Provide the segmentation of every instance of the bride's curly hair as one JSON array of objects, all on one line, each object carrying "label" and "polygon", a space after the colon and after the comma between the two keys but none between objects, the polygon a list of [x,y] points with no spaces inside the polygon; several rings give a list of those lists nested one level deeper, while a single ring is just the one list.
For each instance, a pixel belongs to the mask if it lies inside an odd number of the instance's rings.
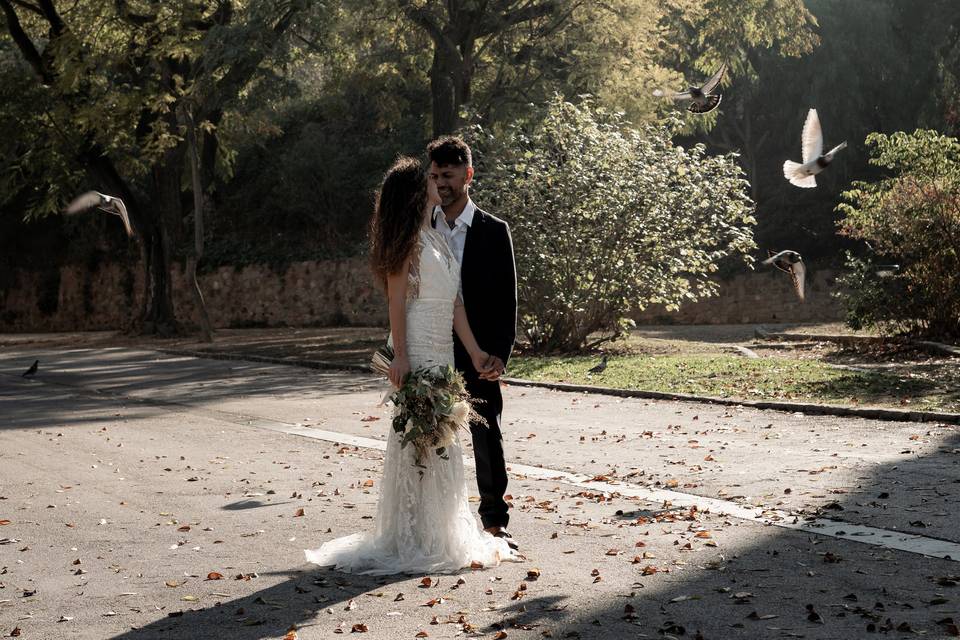
[{"label": "bride's curly hair", "polygon": [[414,249],[427,200],[427,172],[423,163],[412,157],[400,156],[386,172],[381,186],[376,195],[375,206],[369,227],[371,265],[375,278],[385,286],[388,275],[399,271]]}]

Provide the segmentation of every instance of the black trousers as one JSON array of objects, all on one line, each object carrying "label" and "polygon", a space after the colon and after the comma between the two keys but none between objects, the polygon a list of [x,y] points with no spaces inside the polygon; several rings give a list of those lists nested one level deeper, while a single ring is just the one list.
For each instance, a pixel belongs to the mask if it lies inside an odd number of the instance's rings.
[{"label": "black trousers", "polygon": [[474,400],[474,409],[486,420],[487,424],[474,423],[470,425],[476,463],[476,472],[480,497],[479,514],[484,528],[497,526],[506,527],[509,521],[508,506],[504,498],[508,482],[501,435],[500,423],[503,404],[499,381],[480,380],[474,371],[471,375],[465,375],[466,388]]}]

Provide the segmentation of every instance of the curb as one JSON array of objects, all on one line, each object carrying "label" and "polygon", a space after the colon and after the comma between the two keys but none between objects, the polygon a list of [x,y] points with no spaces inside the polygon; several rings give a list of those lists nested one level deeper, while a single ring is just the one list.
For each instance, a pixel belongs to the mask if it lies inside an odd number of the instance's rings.
[{"label": "curb", "polygon": [[[692,402],[730,406],[743,406],[763,410],[773,410],[793,413],[798,412],[810,414],[860,417],[867,419],[912,422],[939,422],[960,425],[960,413],[932,412],[877,408],[869,408],[785,402],[739,400],[690,394],[627,389],[537,381],[514,378],[503,378],[502,382],[510,386],[544,388],[563,392],[586,393],[624,397]],[[288,365],[323,370],[334,370],[373,373],[368,365],[241,354],[210,352],[199,350],[167,349],[154,349],[159,352],[174,355],[220,360],[246,361]]]},{"label": "curb", "polygon": [[502,381],[509,385],[529,387],[538,387],[567,392],[588,393],[637,398],[674,400],[731,406],[744,406],[758,409],[824,415],[849,416],[880,420],[918,422],[941,422],[960,425],[960,413],[953,413],[858,407],[789,402],[740,400],[680,393],[650,391],[535,381],[505,377]]},{"label": "curb", "polygon": [[832,334],[770,333],[759,328],[755,330],[755,335],[761,339],[777,341],[816,341],[852,344],[866,344],[896,341],[914,345],[941,355],[952,357],[960,357],[960,346],[957,346],[931,341],[890,338],[881,336],[857,336]]}]

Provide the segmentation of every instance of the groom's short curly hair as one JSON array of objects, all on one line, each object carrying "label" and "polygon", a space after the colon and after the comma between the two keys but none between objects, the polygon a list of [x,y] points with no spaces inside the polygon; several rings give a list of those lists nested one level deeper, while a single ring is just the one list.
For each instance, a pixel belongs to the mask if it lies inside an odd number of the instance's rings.
[{"label": "groom's short curly hair", "polygon": [[472,153],[468,144],[461,138],[457,136],[444,136],[431,141],[427,147],[427,153],[431,162],[435,162],[438,166],[451,165],[459,166],[461,165],[472,166]]}]

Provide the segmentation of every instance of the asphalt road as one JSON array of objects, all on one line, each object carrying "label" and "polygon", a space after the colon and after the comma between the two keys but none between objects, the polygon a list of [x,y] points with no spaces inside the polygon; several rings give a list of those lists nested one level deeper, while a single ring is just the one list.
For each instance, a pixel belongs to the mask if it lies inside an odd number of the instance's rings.
[{"label": "asphalt road", "polygon": [[[170,357],[152,351],[21,347],[0,350],[0,638],[19,628],[20,638],[282,638],[293,624],[300,639],[334,638],[339,632],[373,638],[453,637],[459,635],[510,638],[815,638],[861,638],[885,631],[951,638],[948,618],[960,623],[960,563],[886,547],[881,534],[868,538],[832,537],[630,496],[630,489],[654,489],[790,514],[800,522],[815,515],[960,543],[960,437],[955,427],[809,416],[681,403],[624,399],[532,389],[506,389],[505,439],[509,463],[554,470],[513,475],[509,491],[514,508],[511,528],[528,560],[453,576],[431,576],[431,587],[421,586],[423,576],[355,577],[304,564],[302,549],[373,525],[388,408],[376,407],[384,387],[371,377],[282,366]],[[578,474],[609,490],[585,489],[561,473]],[[41,364],[35,380],[19,377],[36,357]]]}]

